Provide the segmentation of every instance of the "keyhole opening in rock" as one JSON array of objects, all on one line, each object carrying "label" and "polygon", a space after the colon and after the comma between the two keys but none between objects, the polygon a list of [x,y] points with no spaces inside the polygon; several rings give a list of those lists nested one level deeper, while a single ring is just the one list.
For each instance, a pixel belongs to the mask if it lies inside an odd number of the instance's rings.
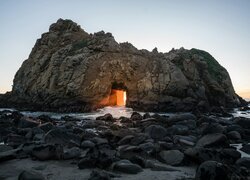
[{"label": "keyhole opening in rock", "polygon": [[126,88],[123,83],[113,83],[111,91],[109,98],[109,105],[114,106],[126,106],[127,95]]}]

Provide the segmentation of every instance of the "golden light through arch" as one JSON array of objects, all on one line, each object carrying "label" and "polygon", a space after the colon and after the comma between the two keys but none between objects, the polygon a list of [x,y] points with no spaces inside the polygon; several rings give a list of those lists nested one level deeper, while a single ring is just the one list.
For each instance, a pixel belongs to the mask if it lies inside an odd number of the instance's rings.
[{"label": "golden light through arch", "polygon": [[115,90],[116,98],[116,105],[119,106],[125,106],[126,104],[126,91],[120,90]]}]

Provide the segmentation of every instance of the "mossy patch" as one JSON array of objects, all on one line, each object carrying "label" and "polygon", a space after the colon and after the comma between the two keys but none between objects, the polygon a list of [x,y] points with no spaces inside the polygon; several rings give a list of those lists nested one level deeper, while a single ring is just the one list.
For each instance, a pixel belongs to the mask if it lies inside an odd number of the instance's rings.
[{"label": "mossy patch", "polygon": [[189,50],[191,51],[191,54],[196,54],[204,58],[202,59],[207,63],[208,67],[208,71],[212,78],[214,78],[217,82],[221,82],[223,80],[224,76],[222,72],[226,71],[225,70],[215,59],[215,58],[208,53],[208,52],[201,50],[193,48],[193,49]]}]

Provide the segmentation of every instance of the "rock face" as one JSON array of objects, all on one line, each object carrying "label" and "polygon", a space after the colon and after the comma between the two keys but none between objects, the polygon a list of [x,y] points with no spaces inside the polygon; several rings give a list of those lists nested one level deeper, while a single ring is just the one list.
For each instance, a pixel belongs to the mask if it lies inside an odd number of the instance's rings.
[{"label": "rock face", "polygon": [[100,32],[92,34],[88,34],[78,25],[70,20],[60,19],[49,27],[49,32],[45,33],[38,39],[27,60],[25,60],[15,76],[12,92],[8,94],[9,102],[15,102],[15,104],[30,105],[44,110],[51,109],[73,111],[88,111],[111,104],[109,100],[112,89],[117,89],[126,91],[127,96],[126,105],[135,109],[155,111],[189,111],[195,108],[205,109],[210,106],[227,106],[232,107],[240,104],[241,100],[234,91],[228,72],[208,53],[204,51],[196,49],[187,50],[183,48],[165,53],[159,53],[156,48],[151,52],[144,50],[139,50],[129,43],[117,43],[111,33]]}]

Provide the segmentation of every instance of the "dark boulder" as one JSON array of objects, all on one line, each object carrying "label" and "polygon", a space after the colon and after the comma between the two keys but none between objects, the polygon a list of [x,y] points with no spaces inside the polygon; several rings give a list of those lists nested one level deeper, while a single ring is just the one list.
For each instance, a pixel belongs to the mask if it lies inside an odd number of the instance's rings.
[{"label": "dark boulder", "polygon": [[94,168],[96,164],[96,160],[94,159],[89,156],[85,156],[85,157],[81,159],[78,163],[78,167],[79,169]]},{"label": "dark boulder", "polygon": [[14,159],[17,157],[17,152],[21,150],[19,149],[12,149],[14,150],[9,150],[1,152],[0,153],[0,162],[2,162]]},{"label": "dark boulder", "polygon": [[0,144],[0,153],[3,152],[11,150],[12,150],[14,149],[10,146],[2,144]]},{"label": "dark boulder", "polygon": [[193,161],[197,163],[201,163],[207,161],[207,160],[211,160],[220,161],[220,157],[219,153],[215,150],[213,149],[203,148],[199,147],[201,148],[193,147],[195,148],[189,148],[184,151],[185,156],[186,156],[192,160]]},{"label": "dark boulder", "polygon": [[76,147],[72,147],[72,148],[64,150],[63,157],[63,159],[67,159],[65,160],[70,159],[71,159],[80,157],[81,153],[81,152],[80,148]]},{"label": "dark boulder", "polygon": [[184,114],[180,114],[172,116],[168,119],[168,120],[170,124],[174,124],[180,121],[191,120],[196,120],[197,118],[194,114],[190,113],[182,113]]},{"label": "dark boulder", "polygon": [[240,150],[250,155],[250,144],[245,144],[247,145],[243,145],[243,146]]},{"label": "dark boulder", "polygon": [[250,158],[248,157],[243,157],[239,159],[236,161],[237,166],[238,165],[239,166],[243,166],[249,169],[250,169]]},{"label": "dark boulder", "polygon": [[234,119],[237,124],[246,129],[249,128],[250,128],[250,119],[248,118],[241,117],[237,117]]},{"label": "dark boulder", "polygon": [[41,145],[34,147],[31,153],[31,155],[39,160],[43,161],[44,160],[62,159],[63,155],[63,150],[62,146],[58,145],[53,145],[43,144],[45,145]]},{"label": "dark boulder", "polygon": [[40,124],[38,127],[44,131],[46,133],[55,127],[54,126],[51,122],[50,122],[46,122],[48,123]]},{"label": "dark boulder", "polygon": [[158,139],[158,140],[162,139],[167,135],[167,131],[166,128],[162,127],[164,126],[158,125],[150,125],[149,127],[145,128],[145,133],[151,137],[153,139]]},{"label": "dark boulder", "polygon": [[53,123],[54,121],[55,120],[50,117],[51,116],[45,115],[44,114],[39,116],[36,118],[40,120],[44,123],[50,122]]},{"label": "dark boulder", "polygon": [[132,123],[133,122],[130,118],[124,117],[120,117],[119,119],[121,123]]},{"label": "dark boulder", "polygon": [[188,158],[197,163],[201,163],[206,161],[211,160],[223,163],[232,164],[233,164],[240,158],[241,154],[237,151],[236,150],[231,148],[227,148],[220,150],[218,150],[210,148],[199,148],[195,147],[193,148],[188,148],[184,153]]},{"label": "dark boulder", "polygon": [[116,162],[112,165],[112,169],[115,171],[117,171],[130,174],[136,174],[142,171],[142,169],[139,165],[131,163],[129,160],[121,160],[117,162]]},{"label": "dark boulder", "polygon": [[134,135],[128,135],[122,138],[122,139],[118,141],[118,145],[120,145],[129,144],[134,137]]},{"label": "dark boulder", "polygon": [[89,179],[87,180],[111,180],[111,178],[109,174],[110,173],[108,173],[105,171],[101,171],[93,170],[90,175]]},{"label": "dark boulder", "polygon": [[74,134],[65,130],[65,131],[59,128],[58,128],[50,130],[48,133],[45,134],[45,142],[49,144],[58,144],[65,145],[80,146],[81,139],[80,136]]},{"label": "dark boulder", "polygon": [[102,116],[97,117],[96,120],[100,120],[110,122],[114,122],[115,120],[111,114],[109,113],[106,114]]},{"label": "dark boulder", "polygon": [[159,154],[160,157],[163,162],[169,165],[171,165],[175,166],[179,165],[183,162],[184,158],[184,154],[178,150],[168,150],[166,151],[161,151]]},{"label": "dark boulder", "polygon": [[204,123],[202,124],[201,124],[200,128],[199,128],[201,132],[202,135],[210,134],[219,133],[223,133],[225,130],[225,128],[221,125],[218,123]]},{"label": "dark boulder", "polygon": [[170,127],[165,130],[167,130],[167,134],[170,135],[185,135],[189,133],[189,129],[188,126],[182,125],[176,124],[178,125],[173,125]]},{"label": "dark boulder", "polygon": [[143,119],[142,115],[137,112],[133,112],[130,118],[132,121],[136,121],[141,120]]},{"label": "dark boulder", "polygon": [[233,140],[241,140],[241,134],[237,131],[231,131],[227,133],[227,135],[228,139]]},{"label": "dark boulder", "polygon": [[30,128],[35,127],[39,125],[39,122],[36,121],[31,118],[27,117],[25,117],[25,116],[21,118],[18,122],[18,127],[21,128]]},{"label": "dark boulder", "polygon": [[216,134],[208,134],[199,139],[196,144],[197,147],[222,147],[229,146],[227,139],[227,138],[224,134],[218,133],[214,133]]},{"label": "dark boulder", "polygon": [[215,161],[205,161],[199,166],[196,172],[195,179],[196,180],[229,180],[228,173],[226,167],[222,164]]},{"label": "dark boulder", "polygon": [[151,116],[149,113],[145,113],[143,116],[143,119],[147,119],[152,117]]},{"label": "dark boulder", "polygon": [[6,144],[10,145],[8,146],[16,147],[26,142],[26,138],[25,137],[20,135],[14,134],[10,133],[12,134],[8,134],[6,142]]},{"label": "dark boulder", "polygon": [[22,171],[18,177],[18,180],[46,180],[44,176],[43,178],[43,175],[39,173],[30,171],[23,171],[23,173]]},{"label": "dark boulder", "polygon": [[86,148],[91,148],[95,147],[95,144],[91,141],[90,140],[86,140],[81,143],[81,148],[85,149]]}]

